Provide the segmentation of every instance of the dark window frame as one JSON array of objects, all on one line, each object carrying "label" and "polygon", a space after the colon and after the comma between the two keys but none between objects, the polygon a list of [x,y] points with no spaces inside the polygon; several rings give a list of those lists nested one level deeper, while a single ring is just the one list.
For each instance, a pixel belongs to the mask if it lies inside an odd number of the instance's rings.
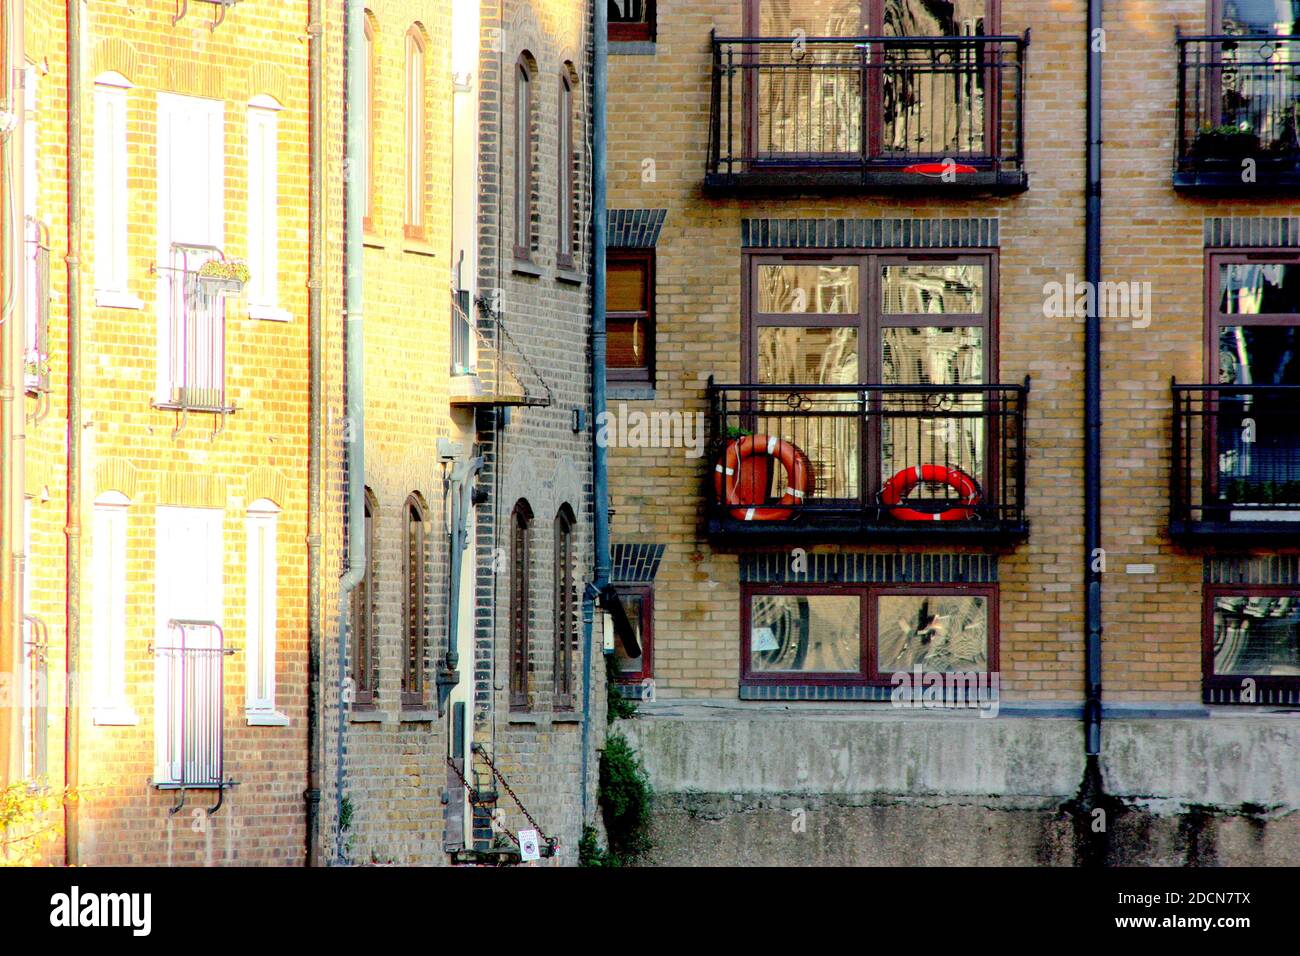
[{"label": "dark window frame", "polygon": [[1300,250],[1281,248],[1243,247],[1206,249],[1205,258],[1205,311],[1204,346],[1205,355],[1204,370],[1206,384],[1218,384],[1219,372],[1218,360],[1219,352],[1218,347],[1220,328],[1225,325],[1253,325],[1275,327],[1300,327],[1300,313],[1227,314],[1220,311],[1220,265],[1263,263],[1289,264],[1300,268]]},{"label": "dark window frame", "polygon": [[353,589],[351,597],[351,648],[354,688],[353,705],[355,709],[375,709],[378,693],[377,680],[378,565],[376,541],[375,517],[378,511],[377,500],[370,488],[365,488],[364,505],[365,569],[361,579]]},{"label": "dark window frame", "polygon": [[[1300,599],[1300,586],[1290,585],[1228,584],[1206,584],[1203,589],[1202,612],[1202,679],[1203,691],[1207,698],[1214,691],[1228,691],[1236,698],[1242,689],[1242,682],[1247,679],[1254,680],[1256,691],[1300,691],[1300,676],[1253,675],[1249,674],[1217,675],[1214,670],[1214,601],[1221,596],[1258,597],[1288,597]],[[1253,703],[1266,703],[1261,693]]]},{"label": "dark window frame", "polygon": [[401,699],[403,707],[421,707],[427,702],[425,673],[429,633],[430,557],[429,537],[427,533],[428,511],[419,496],[413,494],[406,499],[403,510],[404,527],[403,596],[402,604],[404,645]]},{"label": "dark window frame", "polygon": [[513,711],[526,711],[531,709],[530,683],[531,659],[531,605],[533,512],[526,499],[520,499],[514,506],[511,513],[511,559],[509,585],[510,615],[509,621],[510,685],[509,707]]},{"label": "dark window frame", "polygon": [[645,286],[645,309],[637,312],[607,312],[606,320],[634,321],[638,319],[644,321],[646,328],[646,365],[630,368],[613,368],[607,364],[606,375],[607,382],[629,385],[646,385],[654,388],[656,377],[655,363],[657,330],[656,309],[656,251],[653,247],[643,248],[611,247],[606,250],[606,268],[615,263],[643,265],[646,271]]},{"label": "dark window frame", "polygon": [[576,100],[570,64],[565,63],[560,72],[558,130],[557,184],[557,267],[569,271],[574,270],[578,243],[577,215],[575,207],[578,192],[577,173],[574,152],[574,133]]},{"label": "dark window frame", "polygon": [[[516,262],[532,263],[536,237],[533,223],[535,178],[534,157],[535,98],[533,88],[536,79],[529,54],[523,51],[516,60],[515,79],[514,145],[515,153],[514,194],[514,225],[513,252]],[[527,117],[527,125],[520,123],[520,115]],[[526,237],[527,242],[520,244],[520,237]]]},{"label": "dark window frame", "polygon": [[616,675],[615,681],[619,684],[636,685],[653,678],[654,618],[654,584],[644,584],[619,584],[613,585],[619,596],[636,597],[640,599],[639,632],[641,648],[641,669],[636,672],[614,671]]},{"label": "dark window frame", "polygon": [[576,521],[572,510],[566,504],[558,511],[553,524],[554,546],[552,567],[554,600],[553,629],[553,709],[566,711],[575,709],[576,689],[574,661],[577,642],[576,577]]},{"label": "dark window frame", "polygon": [[[855,686],[892,687],[892,672],[882,672],[878,665],[878,598],[882,596],[945,596],[964,595],[985,597],[988,617],[988,642],[985,673],[994,673],[1000,670],[999,615],[999,586],[995,584],[939,583],[908,585],[885,583],[855,584],[833,583],[802,583],[798,584],[742,584],[741,589],[740,612],[740,682],[742,686]],[[856,673],[838,672],[751,671],[751,642],[752,636],[751,599],[756,595],[856,596],[859,600],[859,669]]]},{"label": "dark window frame", "polygon": [[655,42],[657,32],[657,21],[656,0],[645,0],[645,12],[644,19],[639,21],[617,21],[611,18],[608,23],[607,38],[609,42]]}]

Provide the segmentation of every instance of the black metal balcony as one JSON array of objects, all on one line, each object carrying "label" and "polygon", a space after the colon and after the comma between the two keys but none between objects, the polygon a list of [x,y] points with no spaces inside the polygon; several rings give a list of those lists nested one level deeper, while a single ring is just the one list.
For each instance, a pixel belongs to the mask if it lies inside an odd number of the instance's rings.
[{"label": "black metal balcony", "polygon": [[1297,137],[1297,120],[1300,115],[1300,37],[1215,35],[1177,38],[1179,79],[1177,140],[1173,179],[1174,187],[1186,191],[1251,193],[1300,191],[1300,141]]},{"label": "black metal balcony", "polygon": [[1300,385],[1274,386],[1173,385],[1173,430],[1171,508],[1171,535],[1184,540],[1248,544],[1252,541],[1300,537]]},{"label": "black metal balcony", "polygon": [[[710,434],[706,506],[707,533],[716,540],[750,541],[928,541],[1009,543],[1026,535],[1024,426],[1029,379],[1022,385],[723,385],[709,384]],[[809,476],[802,482],[778,461],[783,450],[774,440],[790,444],[785,454],[804,459]]]},{"label": "black metal balcony", "polygon": [[738,194],[747,190],[812,192],[927,191],[937,192],[1014,193],[1028,188],[1024,163],[1024,89],[1027,31],[1024,36],[888,37],[712,37],[711,123],[705,187],[714,194]]}]

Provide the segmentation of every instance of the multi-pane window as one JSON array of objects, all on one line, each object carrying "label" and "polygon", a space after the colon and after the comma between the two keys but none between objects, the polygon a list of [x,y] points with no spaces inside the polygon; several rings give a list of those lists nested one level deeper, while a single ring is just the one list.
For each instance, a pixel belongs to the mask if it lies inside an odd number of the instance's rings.
[{"label": "multi-pane window", "polygon": [[377,74],[376,34],[373,14],[368,9],[364,12],[365,82],[363,92],[364,100],[359,109],[358,133],[362,139],[360,153],[362,168],[360,174],[363,191],[363,228],[368,231],[374,228],[375,207],[374,198],[374,142],[376,126],[376,96]]},{"label": "multi-pane window", "polygon": [[96,304],[103,306],[137,304],[128,293],[128,169],[127,112],[129,83],[119,73],[109,72],[96,77],[94,97],[94,239]]},{"label": "multi-pane window", "polygon": [[1211,585],[1205,589],[1204,656],[1204,677],[1207,692],[1222,691],[1228,693],[1232,700],[1245,703],[1269,703],[1276,690],[1294,690],[1300,687],[1300,592],[1293,587],[1234,585]]},{"label": "multi-pane window", "polygon": [[557,515],[554,524],[554,561],[553,565],[554,621],[554,664],[553,683],[554,705],[556,709],[568,710],[574,708],[574,652],[577,642],[576,582],[575,577],[576,558],[574,548],[574,515],[566,504]]},{"label": "multi-pane window", "polygon": [[510,560],[510,708],[517,710],[527,710],[531,706],[529,686],[531,666],[530,643],[531,607],[531,539],[533,515],[529,504],[521,499],[515,506],[511,515]]},{"label": "multi-pane window", "polygon": [[377,684],[376,662],[378,588],[375,519],[378,508],[372,492],[367,487],[364,505],[364,532],[365,568],[361,579],[351,593],[351,674],[353,682],[353,703],[363,708],[374,706]]},{"label": "multi-pane window", "polygon": [[428,133],[426,121],[425,42],[420,27],[416,25],[411,27],[406,36],[405,139],[405,234],[408,238],[421,239],[425,237],[425,208],[427,203],[426,160]]},{"label": "multi-pane window", "polygon": [[1272,506],[1293,508],[1300,503],[1300,432],[1294,413],[1295,394],[1277,386],[1300,387],[1300,298],[1300,254],[1275,251],[1211,253],[1207,258],[1209,312],[1207,334],[1206,383],[1225,387],[1205,406],[1213,424],[1204,438],[1210,445],[1205,456],[1208,501],[1223,502],[1243,509],[1242,517],[1265,517]]},{"label": "multi-pane window", "polygon": [[557,259],[560,268],[570,269],[574,268],[577,243],[576,177],[577,173],[574,151],[574,106],[573,83],[570,67],[567,63],[560,73],[559,90],[557,179],[558,186],[557,207],[558,248]]},{"label": "multi-pane window", "polygon": [[635,649],[629,648],[617,632],[615,634],[614,663],[617,680],[624,683],[638,683],[653,676],[653,589],[651,585],[619,585],[617,589],[620,601],[625,611],[636,642]]},{"label": "multi-pane window", "polygon": [[985,673],[996,669],[996,593],[993,587],[944,585],[900,587],[891,585],[831,585],[751,586],[742,588],[742,679],[749,683],[862,684],[888,685],[896,673]]},{"label": "multi-pane window", "polygon": [[514,132],[514,201],[515,223],[514,249],[515,259],[531,260],[533,244],[533,115],[532,72],[528,54],[522,54],[517,62],[515,73],[516,78]]},{"label": "multi-pane window", "polygon": [[249,724],[266,725],[286,725],[288,719],[276,710],[277,594],[278,577],[277,536],[279,508],[268,499],[258,499],[249,506],[245,519],[246,554],[245,563],[246,598],[245,617],[246,716]]},{"label": "multi-pane window", "polygon": [[[980,394],[942,392],[941,414],[926,415],[914,395],[888,387],[987,385],[989,369],[995,367],[991,290],[997,287],[991,254],[924,256],[811,253],[799,256],[755,255],[749,257],[744,361],[750,381],[767,385],[848,386],[861,383],[879,385],[887,414],[872,417],[864,427],[856,415],[824,416],[803,424],[799,433],[781,436],[796,442],[811,459],[816,483],[814,498],[844,500],[861,499],[865,463],[867,491],[871,495],[902,469],[928,462],[957,468],[990,488],[986,448],[988,437]],[[760,412],[754,425],[760,434],[771,428],[780,434],[785,418],[764,419]],[[834,389],[821,398],[822,408],[834,408]],[[844,411],[852,410],[852,394],[846,394]]]},{"label": "multi-pane window", "polygon": [[127,698],[125,669],[127,623],[126,600],[127,530],[129,500],[119,492],[107,492],[96,499],[93,508],[91,547],[92,551],[92,600],[91,604],[94,678],[93,685],[93,719],[96,724],[135,723],[135,716]]},{"label": "multi-pane window", "polygon": [[607,339],[607,379],[612,382],[654,385],[653,357],[655,334],[654,284],[655,280],[653,249],[611,249],[607,251],[606,287]]},{"label": "multi-pane window", "polygon": [[608,39],[615,42],[626,41],[651,41],[655,39],[655,0],[608,0]]},{"label": "multi-pane window", "polygon": [[247,219],[249,277],[246,290],[250,317],[268,319],[284,318],[278,307],[278,118],[279,104],[271,97],[262,95],[254,98],[248,109],[248,215]]},{"label": "multi-pane window", "polygon": [[414,495],[407,499],[404,510],[405,528],[405,585],[403,594],[404,664],[402,678],[402,705],[407,706],[422,706],[425,702],[425,664],[428,618],[429,551],[425,508],[418,497]]}]

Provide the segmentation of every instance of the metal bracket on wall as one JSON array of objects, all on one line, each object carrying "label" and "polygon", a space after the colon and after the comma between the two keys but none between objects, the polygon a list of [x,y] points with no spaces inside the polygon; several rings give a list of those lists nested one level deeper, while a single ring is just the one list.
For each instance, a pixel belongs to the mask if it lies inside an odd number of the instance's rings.
[{"label": "metal bracket on wall", "polygon": [[[214,31],[224,20],[228,8],[236,4],[240,0],[200,0],[200,2],[207,2],[219,7],[219,11],[214,10],[214,18],[209,27],[210,31]],[[178,0],[178,12],[172,19],[172,25],[174,26],[187,15],[189,0]]]}]

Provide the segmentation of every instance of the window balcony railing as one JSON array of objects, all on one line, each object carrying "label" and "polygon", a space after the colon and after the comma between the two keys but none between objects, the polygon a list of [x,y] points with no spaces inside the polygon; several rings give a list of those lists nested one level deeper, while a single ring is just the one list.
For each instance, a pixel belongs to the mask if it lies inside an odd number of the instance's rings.
[{"label": "window balcony railing", "polygon": [[1300,190],[1300,138],[1296,135],[1300,114],[1300,37],[1216,35],[1177,38],[1179,84],[1176,153],[1173,177],[1175,188],[1190,190]]},{"label": "window balcony railing", "polygon": [[1179,385],[1173,384],[1173,428],[1171,510],[1171,534],[1180,538],[1248,541],[1252,539],[1300,536],[1300,385],[1278,386]]},{"label": "window balcony railing", "polygon": [[36,396],[48,395],[50,388],[49,326],[50,322],[50,239],[48,227],[42,222],[30,217],[26,219],[27,235],[26,241],[27,261],[26,342],[24,361],[24,386],[27,393]]},{"label": "window balcony railing", "polygon": [[157,667],[156,675],[158,700],[162,713],[158,768],[153,784],[160,789],[173,789],[182,791],[177,809],[184,803],[184,791],[190,789],[215,789],[222,791],[234,784],[224,776],[224,659],[235,651],[225,645],[222,628],[213,621],[171,620],[168,624],[168,644],[152,647]]},{"label": "window balcony railing", "polygon": [[709,534],[715,538],[849,540],[865,543],[875,539],[1010,541],[1029,533],[1025,510],[1025,415],[1030,383],[1019,385],[709,385],[710,451],[706,514]]},{"label": "window balcony railing", "polygon": [[990,193],[1018,192],[1029,185],[1024,168],[1024,95],[1025,61],[1029,32],[1021,36],[888,37],[745,37],[712,39],[711,121],[705,187],[716,193],[734,193],[746,190],[853,191],[912,189],[962,189]]}]

